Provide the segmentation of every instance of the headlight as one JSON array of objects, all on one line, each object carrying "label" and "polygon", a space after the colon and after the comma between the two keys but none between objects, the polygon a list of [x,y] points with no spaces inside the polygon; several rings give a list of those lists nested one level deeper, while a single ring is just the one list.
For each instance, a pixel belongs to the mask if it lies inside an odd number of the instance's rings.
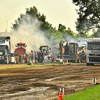
[{"label": "headlight", "polygon": [[60,62],[63,62],[63,59],[60,59]]}]

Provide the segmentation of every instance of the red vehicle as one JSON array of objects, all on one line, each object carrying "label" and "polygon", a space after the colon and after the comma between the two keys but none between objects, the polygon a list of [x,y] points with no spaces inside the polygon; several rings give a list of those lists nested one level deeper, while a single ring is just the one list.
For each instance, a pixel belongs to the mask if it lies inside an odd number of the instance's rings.
[{"label": "red vehicle", "polygon": [[14,52],[15,56],[17,59],[17,63],[23,63],[27,62],[26,51],[25,47],[28,46],[24,43],[20,43],[22,42],[18,43],[16,44],[18,45],[14,45],[17,47]]}]

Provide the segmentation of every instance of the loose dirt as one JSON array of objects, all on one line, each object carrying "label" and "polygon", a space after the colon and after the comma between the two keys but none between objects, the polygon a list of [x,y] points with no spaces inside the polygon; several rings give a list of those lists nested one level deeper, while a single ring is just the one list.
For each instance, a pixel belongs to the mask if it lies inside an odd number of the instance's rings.
[{"label": "loose dirt", "polygon": [[[45,65],[37,66],[26,67],[20,68],[16,68],[0,69],[0,100],[53,100],[57,98],[58,98],[58,94],[60,87],[63,88],[64,88],[64,96],[75,93],[88,87],[92,86],[92,78],[95,76],[98,84],[100,83],[100,65],[91,66],[87,66],[84,64],[70,64],[68,65],[54,65],[48,66],[50,65],[44,66]],[[5,67],[7,65],[0,65]]]}]

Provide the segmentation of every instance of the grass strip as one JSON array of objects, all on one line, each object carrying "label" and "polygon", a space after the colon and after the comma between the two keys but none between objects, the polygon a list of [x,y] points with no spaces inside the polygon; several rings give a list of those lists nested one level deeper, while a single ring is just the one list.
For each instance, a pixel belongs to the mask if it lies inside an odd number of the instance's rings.
[{"label": "grass strip", "polygon": [[[21,65],[16,64],[18,65],[9,65],[8,63],[7,67],[4,63],[4,66],[0,66],[0,70],[1,69],[14,68],[26,67],[37,66],[52,65],[65,65],[67,64],[63,64],[51,63],[47,63],[41,64],[43,63],[38,63],[38,64],[26,65],[28,64],[24,65],[23,64]],[[67,63],[70,64],[74,64],[72,63]],[[76,64],[77,64],[77,63],[76,62]]]},{"label": "grass strip", "polygon": [[55,64],[49,63],[51,64],[46,63],[42,64],[43,63],[38,63],[38,64],[26,65],[28,64],[24,65],[23,64],[21,65],[16,64],[18,65],[9,65],[8,63],[7,67],[4,63],[4,66],[0,66],[0,70],[1,69],[14,68],[29,67],[34,66],[38,66],[51,65],[58,65],[60,64]]},{"label": "grass strip", "polygon": [[0,66],[0,69],[5,69],[10,68],[14,68],[27,67],[31,67],[28,65],[11,65],[13,66],[9,65],[7,66],[3,65],[5,66]]},{"label": "grass strip", "polygon": [[[75,94],[70,95],[63,98],[63,100],[100,100],[100,85],[96,85],[95,88],[91,87],[90,87]],[[58,100],[57,98],[56,100]]]}]

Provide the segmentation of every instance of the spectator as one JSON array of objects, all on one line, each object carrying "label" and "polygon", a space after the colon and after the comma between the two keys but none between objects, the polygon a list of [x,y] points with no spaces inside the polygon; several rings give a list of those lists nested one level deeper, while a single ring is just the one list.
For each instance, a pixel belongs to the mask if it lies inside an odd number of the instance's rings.
[{"label": "spectator", "polygon": [[31,61],[33,65],[33,63],[34,53],[35,52],[31,51]]},{"label": "spectator", "polygon": [[35,63],[37,63],[38,57],[38,55],[36,51],[35,53]]}]

